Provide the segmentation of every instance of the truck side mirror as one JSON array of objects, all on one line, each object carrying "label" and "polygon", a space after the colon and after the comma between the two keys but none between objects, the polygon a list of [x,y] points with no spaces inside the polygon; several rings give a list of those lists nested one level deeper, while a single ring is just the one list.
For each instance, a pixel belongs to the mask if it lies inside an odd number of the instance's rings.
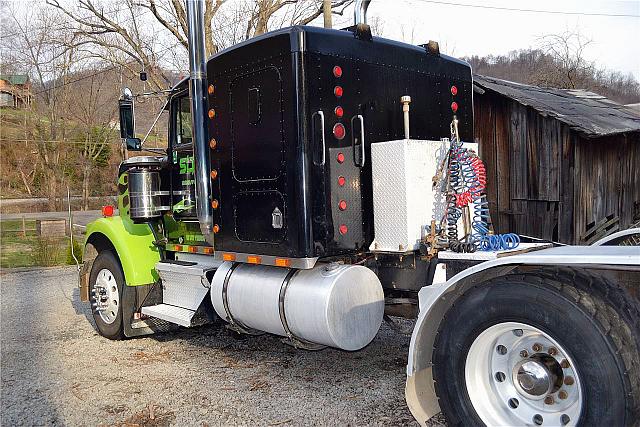
[{"label": "truck side mirror", "polygon": [[129,97],[119,100],[120,135],[125,142],[128,150],[135,151],[141,151],[141,143],[140,139],[135,137],[135,127],[134,106],[133,99]]}]

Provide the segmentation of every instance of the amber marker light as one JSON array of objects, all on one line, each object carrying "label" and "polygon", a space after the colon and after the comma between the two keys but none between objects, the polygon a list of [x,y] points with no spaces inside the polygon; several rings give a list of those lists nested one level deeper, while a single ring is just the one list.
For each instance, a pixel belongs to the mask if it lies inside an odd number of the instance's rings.
[{"label": "amber marker light", "polygon": [[208,94],[211,95],[214,93],[215,89],[216,88],[212,85],[209,85],[208,88]]},{"label": "amber marker light", "polygon": [[214,253],[214,249],[211,247],[204,247],[203,252],[206,254],[210,255]]},{"label": "amber marker light", "polygon": [[217,209],[219,207],[219,203],[217,199],[214,199],[213,201],[212,199],[211,206],[213,209]]},{"label": "amber marker light", "polygon": [[214,118],[216,114],[214,109],[210,109],[208,112],[208,116],[211,120],[212,119]]},{"label": "amber marker light", "polygon": [[215,149],[217,145],[217,142],[215,138],[213,138],[211,139],[209,144],[211,149]]},{"label": "amber marker light", "polygon": [[235,254],[229,253],[223,253],[222,258],[225,261],[235,261],[236,259],[236,258]]},{"label": "amber marker light", "polygon": [[216,223],[213,227],[213,231],[214,233],[218,233],[220,230],[220,226],[217,224]]},{"label": "amber marker light", "polygon": [[219,173],[215,170],[212,170],[210,174],[211,178],[212,179],[216,179],[218,174]]},{"label": "amber marker light", "polygon": [[188,248],[188,252],[193,253],[197,253],[198,251],[198,247],[196,246],[189,246]]},{"label": "amber marker light", "polygon": [[262,262],[262,258],[259,256],[253,255],[249,255],[247,258],[247,263],[252,264],[259,264]]},{"label": "amber marker light", "polygon": [[287,258],[276,258],[275,261],[275,266],[282,267],[290,267],[291,265],[291,260]]}]

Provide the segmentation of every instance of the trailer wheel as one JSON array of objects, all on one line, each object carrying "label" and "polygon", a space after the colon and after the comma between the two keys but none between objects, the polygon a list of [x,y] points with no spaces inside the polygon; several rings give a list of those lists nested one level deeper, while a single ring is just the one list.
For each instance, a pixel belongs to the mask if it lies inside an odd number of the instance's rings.
[{"label": "trailer wheel", "polygon": [[113,252],[106,250],[99,253],[92,266],[90,277],[90,299],[93,316],[98,332],[104,337],[115,340],[123,338],[122,306],[121,305],[124,282],[124,275],[121,267]]},{"label": "trailer wheel", "polygon": [[433,375],[440,405],[449,425],[612,425],[630,425],[638,420],[640,401],[639,311],[637,303],[620,288],[596,276],[560,273],[552,275],[523,275],[502,277],[469,289],[449,311],[443,320],[435,342]]}]

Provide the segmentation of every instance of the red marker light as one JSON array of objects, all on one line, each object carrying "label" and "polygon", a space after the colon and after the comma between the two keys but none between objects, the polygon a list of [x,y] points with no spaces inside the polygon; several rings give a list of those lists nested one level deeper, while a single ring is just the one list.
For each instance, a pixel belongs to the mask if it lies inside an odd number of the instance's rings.
[{"label": "red marker light", "polygon": [[451,87],[451,94],[455,96],[455,94],[456,96],[458,91],[456,86],[455,85]]},{"label": "red marker light", "polygon": [[342,75],[342,68],[339,66],[334,66],[333,71],[334,76],[337,78],[341,77]]},{"label": "red marker light", "polygon": [[341,187],[345,185],[346,181],[345,177],[341,176],[338,179],[338,185],[341,186]]},{"label": "red marker light", "polygon": [[333,133],[335,137],[339,140],[342,140],[345,136],[346,132],[345,127],[340,123],[338,123],[334,125],[333,129]]},{"label": "red marker light", "polygon": [[339,98],[343,96],[343,88],[340,86],[335,86],[334,91],[334,95]]},{"label": "red marker light", "polygon": [[347,204],[345,200],[340,200],[338,206],[341,211],[343,211],[347,209]]},{"label": "red marker light", "polygon": [[347,225],[343,224],[339,226],[339,231],[341,235],[345,235],[348,231]]},{"label": "red marker light", "polygon": [[337,106],[334,111],[335,115],[339,118],[343,117],[344,113],[344,111],[342,107],[341,106]]},{"label": "red marker light", "polygon": [[452,102],[451,107],[451,108],[454,113],[457,112],[458,108],[458,104],[456,102]]},{"label": "red marker light", "polygon": [[114,214],[114,206],[110,205],[105,205],[107,206],[102,206],[102,215],[105,217],[112,217]]},{"label": "red marker light", "polygon": [[343,153],[341,151],[339,154],[338,152],[337,159],[338,163],[343,163],[345,161],[345,157]]}]

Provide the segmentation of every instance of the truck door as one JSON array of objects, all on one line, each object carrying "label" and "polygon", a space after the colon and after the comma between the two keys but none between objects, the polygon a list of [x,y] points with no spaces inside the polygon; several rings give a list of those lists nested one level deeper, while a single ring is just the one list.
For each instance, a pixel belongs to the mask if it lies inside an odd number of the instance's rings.
[{"label": "truck door", "polygon": [[242,242],[269,243],[279,243],[285,240],[287,207],[285,201],[285,189],[286,169],[284,165],[285,142],[282,91],[282,76],[277,66],[266,66],[260,69],[235,77],[230,83],[230,98],[231,112],[230,119],[232,146],[233,196],[235,234]]},{"label": "truck door", "polygon": [[173,97],[171,104],[171,122],[170,129],[172,168],[172,211],[176,217],[188,218],[196,216],[195,201],[195,170],[192,134],[192,121],[190,109],[190,99],[187,90]]}]

